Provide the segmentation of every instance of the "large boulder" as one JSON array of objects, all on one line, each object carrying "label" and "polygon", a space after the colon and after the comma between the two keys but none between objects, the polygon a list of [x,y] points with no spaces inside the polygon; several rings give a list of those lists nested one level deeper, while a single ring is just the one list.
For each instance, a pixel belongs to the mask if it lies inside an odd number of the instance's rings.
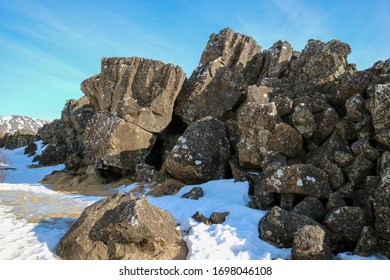
[{"label": "large boulder", "polygon": [[86,208],[83,212],[80,217],[61,240],[57,249],[57,255],[64,259],[85,260],[111,259],[134,260],[186,259],[187,252],[187,248],[180,234],[177,230],[175,221],[171,214],[161,209],[150,204],[145,197],[137,198],[131,194],[126,194],[120,193],[108,198],[101,200]]},{"label": "large boulder", "polygon": [[185,79],[185,74],[181,68],[177,66],[153,60],[135,57],[129,58],[103,58],[102,61],[101,73],[86,80],[82,83],[81,88],[84,93],[98,112],[102,111],[107,113],[114,114],[120,118],[141,128],[149,132],[158,133],[164,130],[170,122],[172,118],[173,105]]},{"label": "large boulder", "polygon": [[302,138],[297,130],[285,123],[281,123],[278,118],[275,103],[270,103],[262,104],[255,102],[248,102],[240,108],[237,115],[239,140],[236,146],[238,152],[240,164],[245,167],[259,168],[265,156],[270,152],[276,152],[289,157],[294,157],[300,153],[303,145]]},{"label": "large boulder", "polygon": [[95,114],[91,121],[88,124],[85,131],[85,137],[84,141],[85,149],[85,163],[89,165],[93,165],[97,167],[110,166],[128,170],[134,173],[136,165],[143,162],[153,146],[156,136],[153,134],[132,123],[127,122],[120,118],[104,112],[100,112]]},{"label": "large boulder", "polygon": [[265,241],[275,245],[279,247],[286,248],[291,247],[293,243],[294,238],[294,234],[301,228],[306,225],[324,227],[312,219],[306,216],[302,215],[293,214],[275,205],[261,220],[259,224],[259,230],[260,238]]},{"label": "large boulder", "polygon": [[319,89],[329,83],[333,82],[348,70],[347,56],[351,53],[351,49],[349,45],[338,40],[332,40],[326,43],[316,40],[309,40],[307,44],[297,60],[292,60],[290,64],[291,68],[290,76],[297,88],[304,89],[314,88]]},{"label": "large boulder", "polygon": [[216,179],[224,178],[230,154],[230,146],[226,134],[224,124],[215,118],[211,117],[205,117],[190,125],[178,140],[165,161],[166,170],[175,178],[185,183],[198,183]]},{"label": "large boulder", "polygon": [[[218,34],[212,34],[202,55],[200,60],[200,64],[194,71],[191,76],[185,84],[177,100],[177,105],[175,112],[188,124],[206,116],[211,116],[223,119],[241,103],[245,96],[248,86],[255,84],[260,74],[262,67],[262,61],[260,53],[261,47],[250,37],[234,32],[228,28],[223,30]],[[275,68],[275,72],[279,71]]]},{"label": "large boulder", "polygon": [[323,222],[326,226],[334,232],[339,240],[349,242],[356,242],[360,236],[363,228],[366,224],[366,220],[364,212],[360,207],[355,207],[345,206],[332,209],[326,216]]}]

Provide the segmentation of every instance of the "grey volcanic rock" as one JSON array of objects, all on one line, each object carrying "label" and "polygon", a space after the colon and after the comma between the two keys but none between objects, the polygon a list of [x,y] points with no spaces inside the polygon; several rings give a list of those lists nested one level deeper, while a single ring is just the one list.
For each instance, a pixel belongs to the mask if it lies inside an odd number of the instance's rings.
[{"label": "grey volcanic rock", "polygon": [[355,242],[357,241],[360,235],[363,228],[366,224],[366,221],[363,209],[356,207],[352,207],[346,206],[332,209],[327,215],[324,220],[324,224],[336,234],[338,238],[344,241]]},{"label": "grey volcanic rock", "polygon": [[230,155],[229,143],[226,136],[225,127],[223,123],[216,119],[211,117],[205,117],[190,125],[179,139],[165,161],[166,170],[175,178],[185,183],[200,183],[215,179],[220,179],[225,176],[227,161]]},{"label": "grey volcanic rock", "polygon": [[250,37],[234,32],[228,28],[223,30],[218,34],[212,34],[201,57],[200,64],[194,71],[189,79],[184,85],[177,100],[177,105],[175,111],[187,124],[189,124],[205,116],[212,116],[223,120],[245,97],[248,86],[255,84],[260,74],[262,62],[260,53],[261,47]]},{"label": "grey volcanic rock", "polygon": [[332,260],[333,256],[330,247],[328,246],[328,242],[326,235],[326,231],[318,225],[305,225],[295,232],[293,241],[292,250],[292,260]]},{"label": "grey volcanic rock", "polygon": [[246,167],[250,167],[255,168],[260,166],[263,159],[269,152],[276,152],[289,157],[294,157],[300,153],[303,145],[301,136],[296,129],[285,123],[280,123],[278,119],[275,104],[273,103],[262,104],[254,102],[248,102],[240,108],[237,115],[239,135],[239,140],[236,146],[238,152],[240,164]]},{"label": "grey volcanic rock", "polygon": [[185,259],[188,251],[185,244],[176,228],[176,224],[171,214],[151,205],[145,197],[136,198],[131,194],[127,194],[120,193],[108,198],[101,200],[86,208],[76,222],[61,240],[57,249],[57,254],[64,259],[79,259],[96,260],[100,259],[145,260],[179,259]]},{"label": "grey volcanic rock", "polygon": [[140,127],[149,132],[158,133],[165,129],[171,120],[174,103],[185,79],[185,74],[180,67],[170,64],[166,64],[162,62],[143,58],[131,57],[133,58],[103,58],[101,73],[86,80],[82,83],[81,88],[97,111],[102,111],[107,113],[114,114],[126,121]]},{"label": "grey volcanic rock", "polygon": [[303,215],[299,215],[293,214],[277,206],[275,206],[262,219],[259,224],[259,231],[261,239],[275,245],[279,247],[286,248],[291,247],[293,243],[294,235],[299,229],[306,225],[317,226],[323,228],[320,224],[308,217]]},{"label": "grey volcanic rock", "polygon": [[292,193],[304,195],[309,196],[315,196],[321,198],[328,198],[331,192],[328,180],[328,175],[324,171],[309,164],[295,164],[297,165],[287,166],[279,169],[271,176],[267,180],[267,185],[270,191],[278,193]]},{"label": "grey volcanic rock", "polygon": [[374,198],[375,222],[375,227],[378,233],[383,237],[390,241],[390,219],[389,221],[390,213],[390,173],[389,175],[384,176],[381,181],[379,185],[376,189],[374,193]]},{"label": "grey volcanic rock", "polygon": [[85,138],[84,142],[85,148],[85,162],[100,167],[104,165],[108,166],[112,166],[128,170],[134,172],[136,165],[143,162],[153,146],[155,139],[155,135],[131,123],[127,122],[120,118],[103,112],[96,113],[85,129]]},{"label": "grey volcanic rock", "polygon": [[301,202],[297,204],[291,212],[292,214],[303,215],[307,216],[317,221],[321,221],[325,215],[326,211],[320,200],[316,197],[312,196],[306,196]]},{"label": "grey volcanic rock", "polygon": [[351,53],[351,49],[349,45],[338,40],[332,40],[326,43],[316,40],[309,40],[307,44],[298,59],[292,60],[290,64],[291,70],[290,77],[297,79],[293,82],[301,87],[318,87],[334,81],[347,71],[347,56]]}]

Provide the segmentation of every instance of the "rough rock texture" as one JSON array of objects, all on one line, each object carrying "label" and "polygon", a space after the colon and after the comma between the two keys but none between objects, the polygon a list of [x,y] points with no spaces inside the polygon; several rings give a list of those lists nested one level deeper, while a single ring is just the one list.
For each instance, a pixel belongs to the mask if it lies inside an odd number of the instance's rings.
[{"label": "rough rock texture", "polygon": [[309,196],[315,196],[321,198],[326,198],[330,195],[331,191],[328,181],[328,176],[324,171],[309,164],[295,164],[297,165],[287,166],[277,170],[271,177],[267,179],[267,185],[269,189],[273,192],[278,193],[292,193],[304,195]]},{"label": "rough rock texture", "polygon": [[130,58],[103,58],[102,61],[101,73],[86,80],[81,84],[81,89],[91,102],[97,111],[102,111],[112,114],[149,132],[156,133],[160,132],[165,129],[170,122],[172,117],[173,105],[185,79],[185,74],[180,67],[170,64],[166,64],[162,62],[143,58],[132,57]]},{"label": "rough rock texture", "polygon": [[269,152],[276,152],[289,157],[293,157],[299,154],[302,148],[302,139],[297,130],[285,123],[279,123],[277,115],[277,111],[274,103],[270,103],[262,104],[254,102],[248,102],[240,108],[237,115],[239,134],[239,140],[236,146],[238,152],[240,164],[245,167],[259,168],[262,161]]},{"label": "rough rock texture", "polygon": [[374,198],[375,222],[375,227],[378,233],[383,237],[388,240],[390,240],[390,219],[389,221],[390,213],[390,173],[382,178],[381,182],[374,192]]},{"label": "rough rock texture", "polygon": [[195,221],[204,223],[204,224],[208,225],[217,224],[221,224],[225,222],[226,218],[229,214],[229,212],[214,212],[210,215],[209,219],[200,212],[198,210],[192,217]]},{"label": "rough rock texture", "polygon": [[312,196],[307,196],[299,203],[292,209],[291,213],[293,214],[304,215],[309,217],[317,221],[322,221],[326,213],[326,211],[323,205],[320,200],[316,197]]},{"label": "rough rock texture", "polygon": [[[304,226],[311,225],[297,233],[297,242],[303,250],[302,259],[312,254],[319,258],[329,258],[328,246],[334,255],[344,250],[365,253],[362,247],[376,238],[380,253],[390,257],[389,195],[390,157],[390,104],[389,96],[390,74],[390,60],[377,62],[369,69],[359,71],[346,59],[351,50],[348,44],[335,40],[327,42],[309,40],[302,52],[295,51],[288,42],[278,41],[270,49],[262,51],[260,46],[252,38],[224,28],[219,34],[211,35],[198,66],[187,81],[179,67],[152,60],[136,58],[103,58],[101,73],[83,82],[82,88],[87,98],[68,102],[64,109],[61,119],[50,124],[38,134],[46,144],[50,144],[49,152],[61,150],[66,157],[66,168],[77,174],[100,176],[109,181],[126,177],[151,183],[158,182],[153,191],[159,194],[173,194],[178,188],[163,182],[175,179],[187,184],[232,177],[236,180],[249,182],[250,207],[271,210],[260,223],[260,237],[281,247],[292,246],[294,234]],[[323,230],[330,237],[323,238],[317,227]],[[362,232],[363,226],[370,226],[372,230]]]},{"label": "rough rock texture", "polygon": [[5,149],[9,149],[11,150],[26,146],[33,143],[37,139],[35,131],[22,129],[17,131],[12,134],[10,134],[6,133],[2,138],[1,142],[3,142],[1,146],[0,147],[4,147]]},{"label": "rough rock texture", "polygon": [[190,191],[186,193],[181,196],[183,198],[197,200],[205,195],[202,188],[200,187],[194,187],[194,188],[190,190]]},{"label": "rough rock texture", "polygon": [[306,216],[293,214],[277,206],[274,206],[269,213],[266,214],[262,219],[259,224],[259,232],[261,239],[275,245],[279,247],[286,248],[291,247],[293,243],[294,235],[299,229],[306,225],[318,226],[322,227],[319,223]]},{"label": "rough rock texture", "polygon": [[346,206],[344,207],[339,207],[331,210],[327,215],[324,220],[324,224],[335,233],[336,233],[337,237],[344,241],[355,242],[357,241],[360,235],[363,228],[366,224],[363,208]]},{"label": "rough rock texture", "polygon": [[186,183],[196,183],[205,182],[210,180],[223,178],[225,175],[227,163],[230,153],[229,144],[226,135],[224,124],[215,118],[209,117],[205,117],[189,126],[177,142],[168,156],[165,162],[165,166],[168,172],[175,178]]},{"label": "rough rock texture", "polygon": [[170,259],[185,259],[187,254],[187,249],[185,243],[181,238],[180,234],[176,229],[176,225],[172,215],[150,204],[145,197],[136,198],[131,194],[127,194],[120,193],[108,198],[101,200],[86,208],[80,217],[67,233],[61,240],[57,249],[57,254],[64,259],[87,259],[91,260],[104,259],[113,259],[132,260],[136,259],[147,260]]},{"label": "rough rock texture", "polygon": [[260,54],[261,47],[250,37],[234,32],[228,28],[223,30],[218,34],[212,34],[210,37],[206,47],[202,54],[199,65],[185,84],[178,98],[175,112],[188,124],[206,116],[212,116],[222,119],[226,118],[228,113],[232,111],[241,101],[245,97],[248,86],[255,84],[260,74],[262,61]]},{"label": "rough rock texture", "polygon": [[85,131],[85,138],[84,142],[85,148],[85,162],[99,167],[104,165],[116,167],[129,170],[134,172],[136,164],[142,163],[150,151],[155,141],[155,135],[131,123],[127,122],[120,118],[106,113],[101,112],[96,114],[88,124]]},{"label": "rough rock texture", "polygon": [[328,243],[324,229],[317,225],[305,225],[295,232],[292,247],[292,260],[329,260],[333,259],[332,253],[327,243]]}]

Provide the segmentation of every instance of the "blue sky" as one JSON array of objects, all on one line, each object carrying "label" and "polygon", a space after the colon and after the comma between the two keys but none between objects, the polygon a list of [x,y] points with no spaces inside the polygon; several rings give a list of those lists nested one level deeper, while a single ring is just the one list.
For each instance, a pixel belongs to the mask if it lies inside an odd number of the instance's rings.
[{"label": "blue sky", "polygon": [[0,0],[0,116],[16,114],[48,119],[58,118],[67,99],[81,98],[80,83],[85,79],[100,72],[100,57],[123,56],[133,56],[146,57],[180,65],[189,76],[198,63],[210,34],[217,33],[224,27],[229,27],[238,32],[251,36],[264,48],[268,48],[279,39],[289,41],[295,50],[302,50],[309,39],[318,39],[326,41],[336,38],[348,43],[352,48],[352,53],[349,57],[349,62],[357,64],[358,69],[365,69],[373,65],[376,61],[390,58],[390,1],[386,0],[361,1],[357,0],[329,0],[323,1],[301,0],[196,0],[143,0],[96,0],[92,1],[80,0]]}]

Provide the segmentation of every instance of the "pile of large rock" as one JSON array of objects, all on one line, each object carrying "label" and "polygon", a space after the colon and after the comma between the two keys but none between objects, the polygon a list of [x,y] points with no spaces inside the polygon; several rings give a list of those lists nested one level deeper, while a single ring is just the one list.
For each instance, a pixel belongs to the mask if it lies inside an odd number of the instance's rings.
[{"label": "pile of large rock", "polygon": [[37,140],[36,135],[37,133],[32,130],[22,129],[16,131],[12,133],[8,133],[0,134],[0,148],[4,147],[4,148],[12,150],[15,149],[26,146],[32,143]]},{"label": "pile of large rock", "polygon": [[67,168],[95,174],[111,172],[125,176],[141,174],[143,179],[153,180],[176,179],[186,183],[198,183],[216,179],[233,177],[237,180],[250,180],[251,207],[270,210],[259,224],[259,232],[262,239],[281,247],[293,247],[293,259],[327,259],[341,251],[349,250],[361,255],[379,254],[390,255],[390,60],[378,62],[367,70],[357,71],[354,65],[348,63],[347,57],[351,50],[348,44],[335,40],[326,43],[311,39],[302,52],[294,51],[288,42],[277,41],[270,49],[262,51],[260,46],[250,37],[225,29],[218,34],[211,35],[198,66],[188,80],[180,67],[148,59],[134,58],[103,58],[101,73],[82,82],[83,100],[67,103],[60,121],[51,125],[53,132],[41,133],[44,140],[46,134],[57,143],[53,147],[65,149]]}]

